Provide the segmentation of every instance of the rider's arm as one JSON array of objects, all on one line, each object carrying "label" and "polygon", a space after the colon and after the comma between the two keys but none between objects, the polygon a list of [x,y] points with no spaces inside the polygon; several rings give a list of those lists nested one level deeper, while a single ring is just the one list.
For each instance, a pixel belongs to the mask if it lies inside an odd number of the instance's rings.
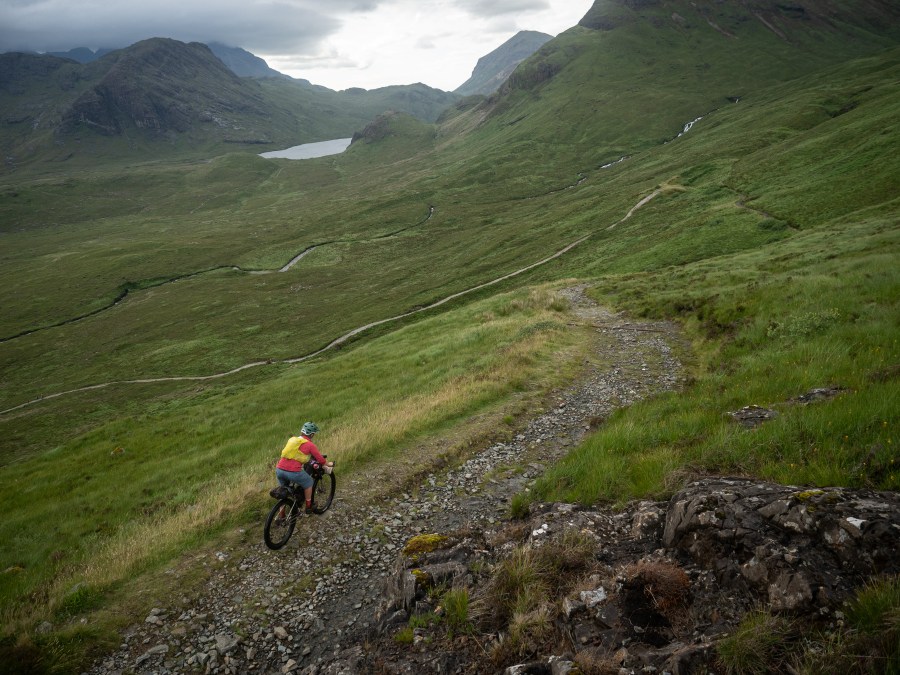
[{"label": "rider's arm", "polygon": [[316,446],[311,442],[303,446],[303,450],[309,454],[315,461],[321,464],[326,464],[327,460],[323,457]]}]

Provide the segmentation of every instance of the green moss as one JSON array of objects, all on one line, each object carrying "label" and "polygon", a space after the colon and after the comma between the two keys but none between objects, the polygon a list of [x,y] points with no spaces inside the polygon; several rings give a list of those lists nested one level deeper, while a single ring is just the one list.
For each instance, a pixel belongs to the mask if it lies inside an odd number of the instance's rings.
[{"label": "green moss", "polygon": [[433,579],[430,574],[420,569],[416,568],[411,570],[411,573],[416,580],[416,584],[425,589],[429,589],[433,582]]},{"label": "green moss", "polygon": [[405,627],[396,633],[394,637],[394,641],[400,644],[412,644],[414,636],[413,628],[409,627]]},{"label": "green moss", "polygon": [[422,554],[431,552],[440,548],[449,540],[447,536],[436,534],[421,534],[413,537],[409,539],[403,550],[404,555],[414,558]]},{"label": "green moss", "polygon": [[812,489],[813,490],[802,491],[793,495],[794,498],[800,501],[807,501],[813,497],[818,496],[824,494],[824,490]]}]

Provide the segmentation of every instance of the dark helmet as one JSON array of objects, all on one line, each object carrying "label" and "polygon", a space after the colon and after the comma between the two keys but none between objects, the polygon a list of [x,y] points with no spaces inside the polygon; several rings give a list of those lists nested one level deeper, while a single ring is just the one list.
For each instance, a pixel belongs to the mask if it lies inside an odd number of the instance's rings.
[{"label": "dark helmet", "polygon": [[319,429],[317,425],[312,422],[306,422],[302,427],[300,433],[305,436],[310,436],[314,434],[318,433]]}]

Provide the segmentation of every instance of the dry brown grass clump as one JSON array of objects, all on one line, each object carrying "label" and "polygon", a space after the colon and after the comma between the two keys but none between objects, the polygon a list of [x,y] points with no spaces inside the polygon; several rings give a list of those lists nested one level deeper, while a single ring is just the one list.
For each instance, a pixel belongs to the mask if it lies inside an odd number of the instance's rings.
[{"label": "dry brown grass clump", "polygon": [[578,652],[575,656],[574,661],[579,671],[583,675],[618,675],[620,669],[620,665],[610,658],[604,649],[590,648]]},{"label": "dry brown grass clump", "polygon": [[657,561],[642,560],[625,568],[623,575],[625,579],[623,586],[626,592],[626,601],[630,606],[630,612],[640,617],[649,625],[658,625],[667,623],[673,627],[683,623],[686,618],[690,597],[690,580],[682,568],[671,562],[663,560]]}]

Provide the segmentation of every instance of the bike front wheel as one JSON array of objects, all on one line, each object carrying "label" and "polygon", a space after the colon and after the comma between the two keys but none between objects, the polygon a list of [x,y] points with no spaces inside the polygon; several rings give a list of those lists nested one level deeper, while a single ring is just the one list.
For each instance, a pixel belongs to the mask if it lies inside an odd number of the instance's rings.
[{"label": "bike front wheel", "polygon": [[277,550],[283,547],[289,540],[294,530],[299,509],[296,501],[292,499],[280,499],[272,508],[266,520],[264,528],[264,541],[267,547],[273,550]]},{"label": "bike front wheel", "polygon": [[332,503],[336,488],[336,480],[333,473],[325,473],[320,477],[315,479],[313,487],[311,509],[315,514],[321,514],[328,510]]}]

